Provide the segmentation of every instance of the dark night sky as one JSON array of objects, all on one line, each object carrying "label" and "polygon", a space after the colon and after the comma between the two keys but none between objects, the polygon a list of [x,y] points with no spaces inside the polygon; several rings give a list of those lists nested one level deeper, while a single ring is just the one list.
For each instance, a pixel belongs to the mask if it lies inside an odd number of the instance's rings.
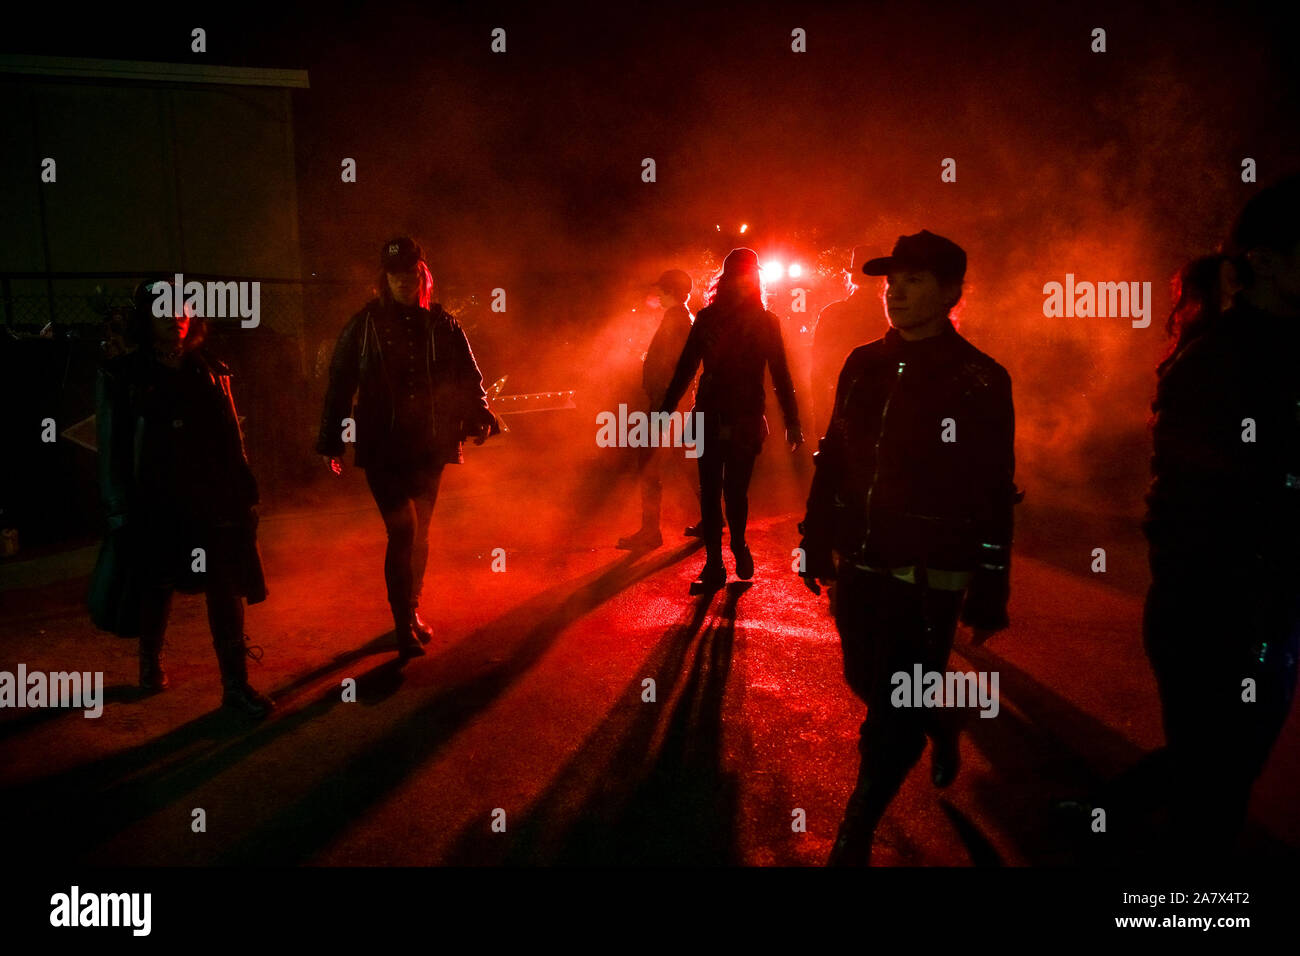
[{"label": "dark night sky", "polygon": [[[1253,187],[1240,183],[1241,157],[1256,158],[1264,183],[1296,167],[1300,95],[1291,37],[1267,5],[1099,4],[1062,12],[1051,5],[781,4],[734,6],[625,4],[548,9],[389,3],[243,13],[223,5],[193,5],[127,20],[110,10],[72,24],[55,7],[9,46],[14,52],[191,62],[189,28],[207,28],[210,63],[306,68],[312,89],[294,93],[304,271],[365,278],[381,240],[404,231],[423,239],[439,278],[463,284],[530,286],[520,331],[558,323],[585,330],[595,356],[642,333],[616,325],[637,285],[709,247],[720,257],[734,238],[713,229],[754,224],[745,241],[760,250],[796,246],[802,254],[864,242],[886,251],[899,234],[927,227],[959,241],[971,256],[962,331],[1003,360],[1016,379],[1023,456],[1061,480],[1091,482],[1117,446],[1138,457],[1172,275],[1190,257],[1212,249]],[[1068,272],[1097,280],[1151,280],[1156,302],[1152,328],[1134,331],[1126,322],[1050,323],[1042,317],[1042,285]],[[491,54],[488,33],[497,25],[508,30],[508,53]],[[340,183],[340,159],[357,158],[359,182]],[[1108,53],[1089,52],[1090,31],[1107,29]],[[957,183],[939,182],[942,158],[958,160]],[[790,30],[807,30],[808,53],[790,52]],[[641,158],[656,159],[658,182],[641,182]],[[1135,488],[1145,472],[1144,459],[1125,466]]]},{"label": "dark night sky", "polygon": [[[74,25],[29,29],[14,51],[192,62],[187,31],[196,24],[208,29],[210,63],[307,68],[313,89],[298,95],[304,238],[309,259],[328,269],[340,253],[330,237],[337,224],[369,231],[397,218],[463,249],[466,240],[528,259],[555,255],[558,265],[614,243],[638,253],[666,243],[690,243],[719,220],[744,219],[786,230],[817,227],[850,242],[879,220],[915,219],[918,208],[945,219],[997,213],[1011,228],[1035,230],[1050,208],[1069,217],[1082,205],[1177,221],[1179,231],[1209,242],[1238,197],[1208,198],[1220,169],[1249,153],[1267,170],[1295,155],[1296,76],[1265,8],[1221,9],[1163,3],[1141,12],[1124,3],[1063,12],[1044,6],[773,4],[714,9],[646,4],[511,9],[502,5],[389,4],[240,12],[224,5],[193,5],[127,20],[108,11]],[[338,158],[356,156],[362,172],[356,188],[339,189]],[[960,162],[957,188],[938,183],[937,159],[952,155]],[[1098,24],[1109,31],[1109,53],[1090,54],[1087,33]],[[509,31],[506,55],[489,53],[488,32],[498,24]],[[795,25],[808,30],[809,53],[791,54],[788,35]],[[658,182],[649,187],[638,178],[644,155],[658,163]]]}]

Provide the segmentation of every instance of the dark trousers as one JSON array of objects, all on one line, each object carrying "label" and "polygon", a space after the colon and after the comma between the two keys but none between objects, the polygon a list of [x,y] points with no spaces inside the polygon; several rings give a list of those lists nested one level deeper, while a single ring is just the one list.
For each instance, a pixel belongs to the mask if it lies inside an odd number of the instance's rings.
[{"label": "dark trousers", "polygon": [[[666,469],[670,475],[681,472],[684,481],[694,486],[688,460],[680,448],[670,447],[646,447],[638,448],[638,470],[642,507],[642,530],[660,530],[663,492],[663,474]],[[698,497],[699,493],[692,487]]]},{"label": "dark trousers", "polygon": [[[1230,581],[1155,570],[1144,608],[1144,643],[1158,684],[1166,743],[1106,787],[1093,801],[1109,810],[1116,829],[1134,831],[1151,811],[1167,813],[1166,852],[1199,856],[1228,854],[1245,820],[1251,791],[1286,721],[1295,694],[1300,643],[1300,597],[1289,580],[1270,588],[1257,581]],[[1254,682],[1254,702],[1243,700],[1248,679]]]},{"label": "dark trousers", "polygon": [[[244,604],[240,583],[243,577],[238,550],[228,540],[232,534],[228,529],[214,528],[181,512],[162,509],[141,514],[137,546],[141,578],[140,601],[140,651],[142,658],[158,655],[162,647],[176,588],[189,592],[199,587],[205,595],[208,622],[224,685],[228,688],[240,688],[247,680],[244,635]],[[193,568],[195,546],[205,549],[204,571],[196,572]]]},{"label": "dark trousers", "polygon": [[698,459],[700,481],[702,532],[709,560],[721,561],[721,539],[723,520],[723,499],[725,498],[726,520],[730,530],[730,540],[733,551],[744,545],[748,510],[748,489],[759,449],[740,443],[706,436],[704,452]]},{"label": "dark trousers", "polygon": [[[205,590],[208,622],[224,685],[229,688],[238,688],[247,680],[244,635],[244,601],[226,581],[214,580]],[[142,655],[155,654],[161,649],[169,619],[174,588],[145,585],[141,591],[141,625],[140,646]]]},{"label": "dark trousers", "polygon": [[861,759],[854,808],[874,826],[925,749],[926,738],[959,733],[962,712],[950,707],[896,707],[890,702],[895,686],[891,677],[900,671],[912,676],[915,664],[920,664],[923,672],[946,672],[963,593],[928,589],[884,574],[863,571],[843,561],[834,586],[834,614],[841,642],[846,680],[855,694],[867,704],[867,716],[860,728],[859,749]]},{"label": "dark trousers", "polygon": [[637,453],[642,509],[642,519],[641,526],[643,530],[653,529],[660,530],[662,495],[662,454],[672,453],[673,449],[663,449],[646,446],[638,449]]},{"label": "dark trousers", "polygon": [[384,569],[388,599],[395,616],[406,614],[418,605],[428,556],[428,531],[440,483],[442,465],[390,465],[372,464],[365,469],[367,483],[378,506],[386,528],[387,540]]}]

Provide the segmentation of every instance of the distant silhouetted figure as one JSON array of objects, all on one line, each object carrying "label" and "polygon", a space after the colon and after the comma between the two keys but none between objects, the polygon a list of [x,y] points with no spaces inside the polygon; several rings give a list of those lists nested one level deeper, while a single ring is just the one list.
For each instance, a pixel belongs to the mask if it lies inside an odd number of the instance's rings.
[{"label": "distant silhouetted figure", "polygon": [[850,294],[844,299],[828,304],[820,312],[815,326],[812,347],[812,401],[816,435],[823,435],[830,422],[838,376],[849,354],[857,347],[880,337],[888,328],[878,298],[863,291],[855,280],[863,264],[863,247],[854,247],[849,270]]},{"label": "distant silhouetted figure", "polygon": [[[168,299],[178,305],[155,316],[154,304],[166,283],[149,281],[138,286],[126,337],[136,348],[106,360],[99,377],[97,411],[101,490],[111,538],[96,570],[91,607],[100,625],[124,634],[139,633],[139,679],[142,690],[157,692],[169,685],[161,654],[174,591],[206,593],[208,619],[224,687],[223,704],[257,718],[273,710],[273,702],[248,684],[243,602],[260,603],[267,593],[256,541],[258,488],[247,461],[230,383],[230,370],[203,347],[204,325],[180,307],[181,289]],[[133,607],[116,607],[113,621],[104,620],[104,596],[130,594]]]},{"label": "distant silhouetted figure", "polygon": [[777,317],[765,308],[758,256],[750,249],[738,248],[730,252],[691,330],[660,410],[667,413],[674,409],[699,368],[703,367],[692,412],[703,414],[703,450],[698,460],[701,494],[701,529],[706,548],[706,563],[691,590],[704,593],[723,587],[727,577],[721,550],[723,495],[737,577],[747,580],[753,575],[753,559],[745,539],[748,505],[747,494],[755,462],[769,430],[764,413],[764,367],[769,368],[786,424],[786,440],[793,450],[803,442],[795,394]]},{"label": "distant silhouetted figure", "polygon": [[859,775],[829,862],[833,865],[868,865],[876,826],[931,737],[933,784],[946,787],[958,773],[960,714],[945,697],[937,707],[916,706],[921,694],[906,693],[896,702],[897,674],[910,683],[931,674],[944,675],[959,618],[973,628],[977,644],[1006,626],[1013,505],[1020,497],[1014,484],[1014,416],[1010,378],[1002,366],[961,337],[948,317],[961,298],[967,255],[954,242],[924,231],[899,238],[890,256],[870,260],[862,267],[866,275],[888,275],[886,301],[891,328],[883,338],[853,350],[840,373],[831,423],[821,442],[802,529],[806,584],[819,595],[819,580],[834,581],[834,611],[849,686],[868,706],[860,732]]},{"label": "distant silhouetted figure", "polygon": [[1251,791],[1287,718],[1295,691],[1300,643],[1300,176],[1293,176],[1256,194],[1244,207],[1220,253],[1190,262],[1175,282],[1176,303],[1167,328],[1176,341],[1159,368],[1153,422],[1152,480],[1145,523],[1152,579],[1144,610],[1144,641],[1160,692],[1166,744],[1089,800],[1084,809],[1104,808],[1113,833],[1140,834],[1149,827],[1144,817],[1159,811],[1167,824],[1162,852],[1196,860],[1229,855],[1246,816]]},{"label": "distant silhouetted figure", "polygon": [[[663,273],[657,281],[662,309],[662,318],[647,350],[643,365],[642,382],[650,411],[658,409],[662,403],[677,362],[682,353],[694,320],[687,306],[692,287],[691,277],[681,269],[671,269]],[[618,548],[628,550],[652,549],[661,546],[662,468],[665,454],[678,455],[678,451],[664,452],[648,444],[638,449],[638,471],[640,479],[642,510],[641,528],[634,534],[619,540]],[[691,527],[686,532],[698,535],[699,527]]]},{"label": "distant silhouetted figure", "polygon": [[339,474],[349,419],[354,419],[356,466],[365,469],[367,483],[381,512],[387,535],[384,573],[400,657],[422,656],[433,631],[417,612],[428,555],[428,531],[444,464],[463,462],[463,441],[472,435],[479,445],[500,428],[488,405],[480,373],[461,325],[432,298],[433,279],[418,244],[405,236],[386,243],[381,251],[380,295],[349,320],[335,346],[316,449]]}]

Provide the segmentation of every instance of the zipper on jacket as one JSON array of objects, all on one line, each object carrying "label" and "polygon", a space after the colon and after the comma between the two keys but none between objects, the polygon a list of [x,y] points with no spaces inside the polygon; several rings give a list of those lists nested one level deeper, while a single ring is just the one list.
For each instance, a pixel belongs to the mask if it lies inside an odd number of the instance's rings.
[{"label": "zipper on jacket", "polygon": [[873,475],[866,497],[866,535],[870,535],[871,521],[871,500],[878,480],[880,468],[880,451],[888,410],[903,375],[905,367],[905,361],[899,360],[895,379],[891,386],[883,407],[877,436],[874,447]]}]

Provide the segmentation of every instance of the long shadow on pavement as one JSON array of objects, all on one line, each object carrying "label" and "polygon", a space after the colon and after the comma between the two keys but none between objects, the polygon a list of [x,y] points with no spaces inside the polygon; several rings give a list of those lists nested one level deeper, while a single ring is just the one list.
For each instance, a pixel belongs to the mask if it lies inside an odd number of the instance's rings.
[{"label": "long shadow on pavement", "polygon": [[565,583],[540,594],[461,641],[429,663],[435,668],[434,690],[420,704],[404,714],[379,740],[369,743],[302,798],[281,808],[267,821],[224,850],[216,861],[222,864],[276,863],[287,864],[305,862],[438,753],[461,728],[480,715],[535,664],[571,624],[625,589],[675,563],[699,546],[694,543],[644,561],[632,553],[574,583]]},{"label": "long shadow on pavement", "polygon": [[[224,850],[222,862],[294,863],[306,858],[437,751],[463,724],[480,712],[532,666],[568,624],[628,586],[680,560],[696,546],[688,545],[641,564],[630,555],[581,579],[541,593],[428,661],[449,677],[430,698],[409,714],[377,745],[345,762],[307,797],[281,809],[266,826]],[[6,789],[0,796],[0,814],[26,822],[10,839],[10,845],[31,841],[32,850],[74,861],[132,825],[169,806],[262,749],[303,728],[341,704],[336,684],[332,683],[306,705],[253,726],[220,710],[206,714],[156,739],[60,773]],[[395,692],[402,684],[401,669],[390,659],[358,677],[358,700],[375,704]],[[388,644],[386,634],[314,671],[308,678],[323,677]],[[307,678],[298,677],[273,697],[296,691]],[[271,780],[260,799],[274,802],[274,784]]]},{"label": "long shadow on pavement", "polygon": [[[737,581],[728,586],[716,615],[705,624],[715,594],[697,597],[682,622],[667,632],[601,723],[518,824],[506,834],[491,833],[487,819],[463,828],[444,863],[463,865],[504,864],[535,865],[714,865],[739,863],[736,835],[737,785],[733,775],[723,770],[722,709],[734,644],[737,603],[749,584]],[[655,680],[656,701],[644,701],[644,679]]]}]

